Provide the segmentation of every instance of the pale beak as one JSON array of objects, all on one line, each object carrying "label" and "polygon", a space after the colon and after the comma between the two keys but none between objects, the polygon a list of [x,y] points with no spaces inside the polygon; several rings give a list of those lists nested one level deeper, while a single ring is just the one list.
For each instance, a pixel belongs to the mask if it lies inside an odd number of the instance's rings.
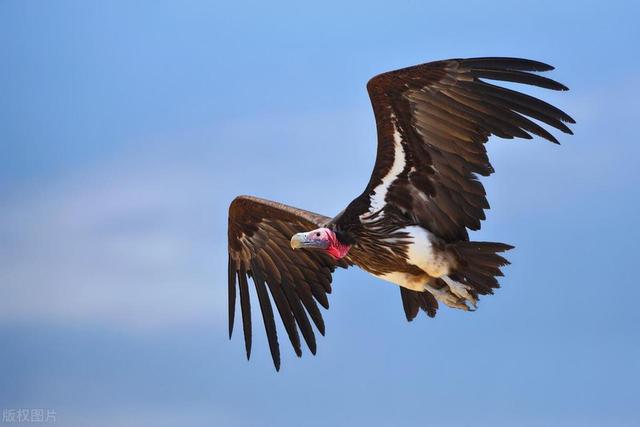
[{"label": "pale beak", "polygon": [[306,238],[306,233],[298,233],[293,235],[290,242],[292,249],[298,249],[303,247],[304,242]]},{"label": "pale beak", "polygon": [[306,249],[326,249],[328,246],[328,242],[318,239],[311,239],[309,235],[312,233],[302,233],[298,233],[292,236],[290,243],[292,248],[295,249],[305,248]]}]

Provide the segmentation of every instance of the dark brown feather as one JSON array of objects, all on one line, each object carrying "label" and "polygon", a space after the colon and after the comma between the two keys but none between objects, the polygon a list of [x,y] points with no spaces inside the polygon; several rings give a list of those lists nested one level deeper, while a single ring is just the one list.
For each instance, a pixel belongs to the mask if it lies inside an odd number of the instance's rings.
[{"label": "dark brown feather", "polygon": [[548,78],[530,73],[513,70],[503,70],[474,68],[471,73],[474,77],[495,80],[507,81],[532,85],[554,90],[568,90],[568,88],[560,83]]},{"label": "dark brown feather", "polygon": [[243,266],[240,266],[239,276],[240,298],[243,326],[245,344],[246,356],[248,360],[250,358],[252,342],[252,336],[251,313],[250,301],[248,285],[246,273]]},{"label": "dark brown feather", "polygon": [[228,323],[229,339],[231,339],[233,331],[235,313],[236,295],[236,277],[237,273],[235,269],[235,264],[229,254],[228,267]]},{"label": "dark brown feather", "polygon": [[264,322],[265,329],[272,358],[275,367],[277,371],[280,369],[280,354],[275,321],[273,312],[264,280],[258,269],[252,269],[254,276],[253,276]]},{"label": "dark brown feather", "polygon": [[421,308],[429,317],[435,317],[438,307],[437,301],[430,292],[420,292],[407,289],[403,287],[400,287],[401,297],[406,318],[408,321],[412,321],[417,315]]}]

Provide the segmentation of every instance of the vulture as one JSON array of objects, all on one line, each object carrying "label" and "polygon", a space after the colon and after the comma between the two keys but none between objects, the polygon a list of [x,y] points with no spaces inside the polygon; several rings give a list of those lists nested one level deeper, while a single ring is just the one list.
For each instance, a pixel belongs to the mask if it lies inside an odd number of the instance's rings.
[{"label": "vulture", "polygon": [[301,335],[312,354],[316,353],[315,329],[324,336],[325,326],[319,305],[328,310],[333,271],[355,265],[377,277],[399,286],[401,301],[407,321],[413,320],[421,310],[433,318],[440,305],[468,311],[475,310],[480,295],[491,295],[499,285],[497,278],[503,275],[501,268],[509,263],[503,254],[514,246],[502,243],[470,241],[468,231],[479,229],[489,206],[480,177],[494,173],[485,145],[490,136],[531,139],[534,134],[558,145],[558,141],[542,124],[572,135],[568,124],[576,123],[568,114],[544,101],[496,83],[502,81],[565,91],[567,86],[539,74],[554,69],[550,65],[532,60],[506,57],[482,57],[431,62],[380,74],[369,80],[367,87],[377,126],[377,154],[372,174],[365,190],[333,218],[272,201],[250,196],[239,196],[230,203],[228,222],[228,291],[229,339],[233,331],[236,302],[239,298],[247,359],[251,354],[252,330],[250,287],[254,287],[275,369],[280,369],[280,351],[274,310],[275,306],[294,351],[299,358],[302,353]]}]

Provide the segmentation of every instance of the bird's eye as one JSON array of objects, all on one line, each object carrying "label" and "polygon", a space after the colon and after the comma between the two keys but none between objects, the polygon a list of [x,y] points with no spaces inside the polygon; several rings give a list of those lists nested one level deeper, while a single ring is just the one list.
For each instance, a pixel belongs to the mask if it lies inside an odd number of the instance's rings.
[{"label": "bird's eye", "polygon": [[316,236],[319,237],[320,237],[320,232],[316,232]]}]

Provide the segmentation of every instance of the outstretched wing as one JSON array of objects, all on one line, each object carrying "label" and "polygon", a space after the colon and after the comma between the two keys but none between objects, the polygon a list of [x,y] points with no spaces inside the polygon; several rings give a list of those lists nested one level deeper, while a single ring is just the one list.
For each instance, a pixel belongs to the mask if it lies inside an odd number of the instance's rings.
[{"label": "outstretched wing", "polygon": [[378,75],[370,80],[367,86],[377,123],[378,147],[375,167],[363,197],[368,196],[368,211],[375,212],[392,205],[413,220],[447,241],[468,240],[467,229],[477,230],[485,217],[484,210],[489,208],[483,185],[478,180],[478,175],[487,176],[493,172],[484,144],[492,134],[509,139],[516,137],[531,139],[533,134],[558,144],[557,139],[531,118],[567,133],[572,132],[564,123],[576,123],[566,113],[547,103],[522,93],[486,82],[487,79],[522,83],[555,90],[568,90],[564,85],[534,73],[554,69],[549,65],[531,60],[512,58],[474,58],[432,62]]},{"label": "outstretched wing", "polygon": [[307,315],[311,318],[320,333],[324,335],[324,322],[316,302],[328,309],[327,294],[331,292],[332,273],[336,266],[348,267],[345,261],[335,261],[329,256],[322,253],[290,249],[290,239],[293,234],[319,227],[328,221],[327,217],[274,202],[249,196],[238,196],[231,204],[229,210],[228,242],[229,260],[228,282],[229,302],[229,337],[232,335],[235,311],[236,285],[239,289],[246,353],[249,359],[251,350],[251,314],[248,277],[253,279],[274,364],[278,371],[280,364],[280,355],[274,316],[269,294],[274,301],[292,345],[297,355],[301,357],[301,347],[298,332],[299,328],[311,352],[315,355],[316,349],[315,336]]}]

